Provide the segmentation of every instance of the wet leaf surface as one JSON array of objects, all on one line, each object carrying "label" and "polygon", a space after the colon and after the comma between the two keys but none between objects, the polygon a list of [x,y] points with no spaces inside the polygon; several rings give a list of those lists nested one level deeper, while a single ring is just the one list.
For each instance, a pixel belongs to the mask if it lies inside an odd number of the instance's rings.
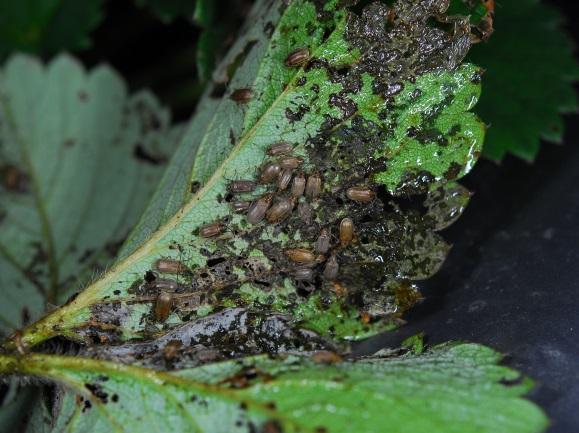
[{"label": "wet leaf surface", "polygon": [[[0,369],[41,376],[64,385],[71,391],[58,395],[51,403],[51,411],[39,405],[29,431],[108,432],[159,431],[240,432],[384,432],[414,431],[476,433],[494,432],[525,433],[540,432],[546,425],[546,418],[537,408],[519,397],[530,388],[530,382],[511,369],[496,364],[501,358],[491,350],[480,346],[464,344],[437,347],[420,355],[407,354],[396,358],[368,358],[354,363],[320,353],[307,357],[288,356],[283,358],[257,357],[219,363],[169,374],[88,359],[42,355],[30,355],[20,358],[0,356]],[[43,412],[57,414],[53,420],[41,416]]]},{"label": "wet leaf surface", "polygon": [[[437,222],[420,209],[426,193],[469,172],[480,152],[485,127],[470,111],[479,96],[480,70],[471,64],[459,66],[469,47],[468,21],[456,16],[450,29],[432,24],[444,9],[435,1],[415,10],[402,0],[391,8],[374,2],[358,15],[329,3],[323,7],[304,0],[282,7],[276,3],[257,4],[249,19],[254,22],[216,73],[216,80],[208,98],[224,87],[224,99],[207,110],[207,129],[198,144],[187,202],[169,220],[163,209],[148,208],[153,219],[142,224],[148,236],[134,231],[122,261],[73,300],[24,332],[24,344],[34,344],[57,334],[85,341],[113,342],[136,338],[151,338],[211,312],[232,307],[289,315],[297,327],[306,327],[328,336],[359,338],[387,328],[395,318],[419,298],[413,282],[434,274],[443,262],[449,248],[435,231]],[[302,172],[307,180],[305,196],[292,196],[290,189],[278,190],[259,173],[267,165],[288,164],[295,180]],[[312,250],[323,228],[330,233],[330,249],[300,265],[288,259],[287,249]],[[281,140],[292,144],[291,161],[285,156],[267,156],[270,145]],[[159,260],[179,261],[187,271],[172,275],[155,270]],[[253,192],[232,193],[232,183],[238,180],[258,181],[262,179]],[[232,211],[232,204],[240,200],[255,201],[247,216]],[[152,202],[175,208],[182,196],[183,184],[180,180],[175,198]],[[166,292],[164,306],[156,302],[161,292]],[[317,320],[331,310],[334,320]],[[241,102],[239,88],[252,97]],[[368,199],[351,194],[354,186]],[[344,220],[353,227],[340,229]],[[156,232],[150,230],[165,221]]]}]

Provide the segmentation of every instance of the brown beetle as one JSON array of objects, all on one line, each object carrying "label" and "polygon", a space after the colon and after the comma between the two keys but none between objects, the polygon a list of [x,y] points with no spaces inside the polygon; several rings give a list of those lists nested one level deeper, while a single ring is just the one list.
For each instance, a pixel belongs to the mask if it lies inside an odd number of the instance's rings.
[{"label": "brown beetle", "polygon": [[183,274],[190,273],[190,270],[184,264],[177,260],[171,259],[158,259],[155,263],[154,267],[161,273],[174,274]]},{"label": "brown beetle", "polygon": [[281,168],[279,164],[275,163],[269,163],[264,166],[261,171],[259,178],[259,183],[263,184],[267,184],[272,182],[277,179],[281,172]]},{"label": "brown beetle", "polygon": [[157,297],[155,304],[154,311],[156,321],[160,322],[164,322],[168,317],[170,313],[173,303],[173,297],[171,293],[165,292],[161,292]]},{"label": "brown beetle", "polygon": [[244,104],[249,102],[252,98],[253,97],[253,93],[251,89],[247,88],[241,88],[234,90],[230,96],[230,97],[233,101]]},{"label": "brown beetle", "polygon": [[283,198],[275,203],[267,212],[266,215],[267,221],[270,223],[278,223],[282,221],[289,216],[295,204],[295,200],[292,196],[291,198]]},{"label": "brown beetle", "polygon": [[311,206],[307,203],[303,202],[298,204],[297,211],[300,218],[305,224],[311,224],[313,220],[313,210]]},{"label": "brown beetle", "polygon": [[302,196],[304,193],[306,185],[306,179],[303,173],[299,173],[293,180],[291,192],[292,196],[297,197],[295,198]]},{"label": "brown beetle", "polygon": [[231,193],[244,193],[253,192],[256,187],[256,182],[249,180],[236,180],[229,183],[228,188]]},{"label": "brown beetle", "polygon": [[351,200],[363,203],[368,203],[373,201],[375,197],[375,193],[371,189],[364,187],[356,186],[348,188],[346,192],[346,196]]},{"label": "brown beetle", "polygon": [[309,267],[301,266],[295,268],[290,271],[291,276],[296,280],[299,281],[309,281],[313,279],[313,270]]},{"label": "brown beetle", "polygon": [[250,207],[247,214],[247,219],[250,223],[255,224],[263,220],[269,207],[270,207],[273,198],[273,194],[266,194],[253,203]]},{"label": "brown beetle", "polygon": [[177,340],[170,340],[165,346],[163,350],[163,356],[165,360],[169,361],[173,359],[177,356],[179,351],[182,346],[183,345],[181,341]]},{"label": "brown beetle", "polygon": [[316,241],[315,246],[316,251],[317,251],[324,254],[329,250],[331,240],[329,231],[325,228],[322,228],[322,229],[319,236]]},{"label": "brown beetle", "polygon": [[290,142],[278,142],[271,145],[269,147],[267,151],[268,155],[273,156],[281,155],[289,153],[293,150],[293,146]]},{"label": "brown beetle", "polygon": [[322,187],[322,182],[321,178],[319,174],[315,173],[309,177],[306,184],[305,193],[306,197],[311,199],[315,199],[320,195]]},{"label": "brown beetle", "polygon": [[199,229],[199,236],[205,238],[211,238],[219,235],[223,232],[224,228],[224,226],[219,222],[215,222],[204,226]]},{"label": "brown beetle", "polygon": [[247,211],[251,205],[251,201],[241,201],[239,202],[234,202],[232,205],[233,210],[238,213],[242,213]]},{"label": "brown beetle", "polygon": [[342,362],[342,357],[338,354],[334,352],[328,351],[318,351],[313,353],[311,357],[312,361],[316,363],[323,364],[334,364]]},{"label": "brown beetle", "polygon": [[297,248],[295,249],[289,249],[284,252],[288,257],[290,261],[297,263],[305,264],[312,263],[317,259],[314,253],[306,249]]},{"label": "brown beetle", "polygon": [[291,67],[296,67],[301,66],[308,62],[310,55],[308,48],[299,48],[290,53],[286,58],[284,62],[286,66]]},{"label": "brown beetle", "polygon": [[340,242],[343,247],[348,246],[351,242],[353,238],[354,234],[354,225],[352,219],[347,217],[341,220],[339,231],[340,235]]},{"label": "brown beetle", "polygon": [[179,287],[179,282],[169,279],[157,278],[151,282],[147,283],[147,286],[152,288],[158,291],[176,291]]},{"label": "brown beetle", "polygon": [[325,279],[330,280],[334,280],[337,278],[339,271],[339,265],[336,257],[335,254],[332,254],[326,263],[323,273]]},{"label": "brown beetle", "polygon": [[279,191],[283,191],[286,190],[290,183],[292,179],[293,175],[293,171],[288,169],[284,170],[283,170],[278,179],[277,186]]},{"label": "brown beetle", "polygon": [[286,169],[295,169],[299,167],[302,163],[302,159],[295,157],[287,157],[280,159],[280,164],[281,168]]}]

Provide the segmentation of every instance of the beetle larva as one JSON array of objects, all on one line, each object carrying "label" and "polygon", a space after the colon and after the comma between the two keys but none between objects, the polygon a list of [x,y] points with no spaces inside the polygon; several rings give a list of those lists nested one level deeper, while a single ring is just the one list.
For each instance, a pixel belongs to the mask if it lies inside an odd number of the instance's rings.
[{"label": "beetle larva", "polygon": [[273,198],[273,194],[266,194],[253,203],[250,207],[247,214],[247,219],[250,223],[255,224],[263,220],[269,207],[270,207]]},{"label": "beetle larva", "polygon": [[267,151],[268,155],[273,156],[281,155],[286,154],[292,151],[294,146],[290,143],[281,141],[283,142],[278,142],[271,145],[269,147]]},{"label": "beetle larva", "polygon": [[256,182],[249,180],[236,180],[229,183],[228,188],[231,193],[246,193],[254,191],[256,187]]},{"label": "beetle larva", "polygon": [[165,292],[161,292],[157,297],[155,304],[154,311],[156,321],[160,322],[164,322],[168,317],[170,313],[172,307],[173,301],[173,297],[171,293]]},{"label": "beetle larva", "polygon": [[204,226],[199,229],[199,236],[203,237],[204,238],[211,238],[219,235],[223,232],[224,228],[225,227],[221,224],[222,223],[216,222]]},{"label": "beetle larva", "polygon": [[340,232],[340,242],[343,247],[348,246],[351,242],[353,238],[354,232],[354,225],[352,219],[347,217],[341,220],[339,234]]},{"label": "beetle larva", "polygon": [[307,181],[305,189],[305,194],[307,198],[311,199],[315,199],[320,195],[322,186],[322,181],[320,176],[317,173],[310,176]]},{"label": "beetle larva", "polygon": [[289,216],[295,204],[295,200],[292,196],[291,198],[284,198],[275,203],[267,212],[266,216],[268,223],[278,223],[282,221]]},{"label": "beetle larva", "polygon": [[306,179],[303,173],[299,173],[293,180],[291,192],[292,196],[297,197],[295,198],[302,196],[304,193],[306,185]]},{"label": "beetle larva", "polygon": [[242,213],[247,211],[251,205],[251,201],[241,201],[239,202],[234,202],[232,205],[233,210],[238,213]]},{"label": "beetle larva", "polygon": [[277,179],[281,171],[280,165],[276,163],[269,163],[264,166],[261,171],[259,178],[259,183],[264,184],[270,183]]},{"label": "beetle larva", "polygon": [[230,97],[233,101],[238,102],[243,104],[247,103],[252,99],[253,95],[253,93],[251,89],[247,88],[241,88],[234,90],[230,96]]},{"label": "beetle larva", "polygon": [[351,200],[363,203],[368,203],[374,200],[376,194],[371,189],[364,187],[360,187],[356,186],[348,188],[346,192],[346,196]]},{"label": "beetle larva", "polygon": [[315,246],[316,251],[317,251],[324,254],[329,250],[330,244],[330,240],[331,240],[329,231],[325,228],[324,228],[320,231],[320,235],[316,241]]},{"label": "beetle larva", "polygon": [[157,278],[151,282],[147,283],[148,287],[150,287],[158,291],[176,291],[179,287],[178,282],[170,279]]},{"label": "beetle larva", "polygon": [[288,257],[290,261],[303,264],[312,263],[317,259],[314,253],[306,249],[297,248],[295,249],[289,249],[284,252]]},{"label": "beetle larva", "polygon": [[297,207],[298,214],[301,220],[306,224],[311,224],[313,219],[313,210],[311,206],[307,203],[303,202],[298,204],[298,209]]},{"label": "beetle larva", "polygon": [[335,254],[332,254],[326,263],[323,273],[325,279],[330,280],[334,280],[337,278],[339,271],[339,265],[336,257]]},{"label": "beetle larva", "polygon": [[334,352],[328,351],[318,351],[313,353],[311,357],[312,361],[316,363],[323,364],[334,364],[342,362],[342,357],[338,354]]},{"label": "beetle larva", "polygon": [[284,62],[286,66],[291,67],[295,67],[304,65],[309,59],[310,55],[308,48],[299,48],[290,53],[286,58]]},{"label": "beetle larva", "polygon": [[155,267],[158,271],[162,273],[173,274],[183,274],[191,272],[184,264],[177,260],[171,259],[158,259],[155,263]]},{"label": "beetle larva", "polygon": [[280,160],[280,164],[281,168],[286,169],[295,169],[299,167],[303,161],[299,158],[295,157],[286,157],[281,159]]},{"label": "beetle larva", "polygon": [[313,271],[310,267],[301,266],[293,269],[292,269],[290,273],[293,278],[298,281],[308,281],[313,279]]},{"label": "beetle larva", "polygon": [[178,340],[170,340],[165,346],[163,350],[163,356],[165,360],[169,361],[173,359],[177,356],[179,351],[182,346],[182,342]]},{"label": "beetle larva", "polygon": [[292,180],[293,172],[292,170],[285,169],[287,170],[283,170],[278,179],[277,186],[279,191],[283,191],[286,190]]}]

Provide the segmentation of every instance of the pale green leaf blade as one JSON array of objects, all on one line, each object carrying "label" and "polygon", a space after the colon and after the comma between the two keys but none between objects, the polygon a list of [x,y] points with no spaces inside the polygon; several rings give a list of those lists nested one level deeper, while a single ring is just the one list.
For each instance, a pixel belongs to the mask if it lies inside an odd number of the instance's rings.
[{"label": "pale green leaf blade", "polygon": [[439,433],[539,433],[547,427],[546,416],[535,406],[520,397],[530,389],[531,382],[509,368],[497,365],[500,357],[490,349],[475,345],[464,344],[438,347],[419,355],[410,355],[389,359],[372,358],[355,362],[341,362],[329,365],[294,356],[283,359],[260,357],[209,365],[171,375],[141,368],[121,366],[95,360],[39,355],[30,355],[19,360],[0,355],[0,369],[36,375],[62,383],[82,397],[66,396],[55,425],[69,432],[153,432],[160,431],[237,432],[270,431],[393,433],[401,431]]},{"label": "pale green leaf blade", "polygon": [[[87,73],[79,63],[67,56],[60,56],[45,66],[32,57],[15,56],[6,63],[0,73],[0,170],[2,174],[0,209],[2,215],[0,235],[1,290],[3,299],[0,315],[2,330],[17,328],[37,317],[44,308],[44,302],[61,303],[98,269],[107,265],[115,255],[119,245],[139,216],[164,168],[163,162],[172,152],[178,129],[170,129],[170,115],[149,92],[129,96],[121,79],[109,67],[100,67]],[[134,156],[138,150],[159,163],[154,164]]]}]

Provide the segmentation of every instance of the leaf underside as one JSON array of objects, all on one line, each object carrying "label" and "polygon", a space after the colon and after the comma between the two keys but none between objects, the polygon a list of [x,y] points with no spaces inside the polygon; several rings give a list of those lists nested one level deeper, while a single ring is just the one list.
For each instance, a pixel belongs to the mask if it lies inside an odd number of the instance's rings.
[{"label": "leaf underside", "polygon": [[[437,272],[450,248],[438,233],[457,220],[471,196],[457,181],[472,168],[480,153],[486,128],[471,111],[480,95],[481,69],[462,62],[470,46],[469,20],[460,16],[444,17],[445,1],[396,1],[391,7],[380,3],[349,9],[330,1],[257,1],[242,34],[216,71],[196,115],[185,132],[148,206],[110,270],[60,308],[18,333],[3,347],[25,355],[0,354],[0,373],[41,377],[63,385],[35,404],[27,432],[130,432],[135,431],[264,432],[413,432],[532,433],[544,430],[547,420],[537,407],[519,397],[530,389],[532,383],[499,363],[500,357],[489,349],[474,345],[445,345],[417,355],[401,349],[386,357],[344,362],[335,352],[348,352],[343,340],[363,338],[395,326],[397,318],[420,298],[416,283]],[[16,58],[3,68],[0,85],[3,96],[1,140],[18,150],[40,148],[46,152],[23,161],[8,159],[6,216],[17,222],[18,197],[32,215],[36,210],[30,194],[43,206],[40,245],[49,245],[53,268],[34,257],[35,274],[51,293],[64,296],[59,257],[80,253],[68,247],[73,238],[55,216],[78,214],[75,232],[96,243],[85,228],[112,218],[101,218],[103,211],[139,213],[126,199],[128,186],[120,179],[98,178],[99,163],[113,164],[127,179],[127,156],[105,151],[71,159],[70,168],[87,159],[82,175],[52,166],[62,141],[67,118],[52,124],[42,116],[58,97],[67,101],[71,117],[83,116],[82,106],[95,98],[99,109],[121,111],[113,120],[123,127],[82,123],[80,142],[112,143],[132,152],[136,139],[148,157],[171,154],[154,143],[176,143],[178,131],[168,129],[168,118],[151,98],[127,98],[121,89],[78,92],[70,83],[95,81],[111,72],[103,68],[86,75],[65,56],[44,68],[30,59]],[[234,194],[229,190],[232,180],[257,180],[264,165],[279,160],[266,152],[272,142],[289,141],[300,164],[290,175],[321,179],[320,194],[291,199],[290,192],[264,182],[250,193]],[[232,212],[232,204],[242,200],[257,201],[272,193],[273,207],[288,201],[293,207],[285,219],[249,223],[247,215]],[[26,352],[32,347],[58,335],[83,343],[73,357]],[[301,267],[287,258],[290,247],[317,253],[309,267]],[[103,238],[121,239],[134,220],[123,220],[123,231],[116,225],[98,228]],[[286,65],[289,53],[307,48],[308,60],[298,65]],[[322,229],[330,233],[329,252],[314,251]],[[347,189],[362,186],[372,200],[355,201]],[[340,228],[345,217],[353,221],[353,239],[346,239]],[[179,263],[179,271],[161,272],[158,259]],[[219,233],[210,238],[202,236],[205,224],[219,223]],[[56,195],[45,193],[53,178],[60,182]],[[19,234],[9,246],[31,248]],[[58,343],[45,343],[41,350],[61,353]],[[239,89],[250,89],[249,101],[239,100]],[[339,265],[337,273],[327,277],[331,260]],[[129,131],[132,139],[105,139]],[[39,88],[49,93],[38,108]],[[95,261],[101,257],[103,242],[95,246]],[[66,86],[46,85],[67,76]],[[12,254],[29,266],[30,255]],[[20,62],[32,62],[36,68],[17,68]],[[297,278],[298,272],[312,272],[309,280]],[[422,352],[420,339],[408,346]]]},{"label": "leaf underside", "polygon": [[[173,216],[150,208],[140,225],[149,236],[135,231],[121,254],[123,260],[68,304],[24,332],[23,341],[29,345],[58,334],[81,340],[119,341],[154,337],[205,315],[228,308],[242,308],[252,312],[289,315],[297,326],[331,337],[352,339],[365,337],[391,326],[391,321],[420,298],[413,282],[430,277],[441,265],[449,248],[438,234],[441,218],[451,223],[465,206],[454,204],[453,181],[469,171],[480,153],[485,127],[469,110],[476,104],[480,90],[480,71],[475,65],[459,65],[469,47],[468,20],[456,17],[452,29],[430,23],[441,12],[438,4],[415,10],[402,1],[390,7],[373,2],[360,16],[330,4],[322,7],[307,1],[295,1],[284,9],[276,3],[258,4],[250,19],[257,20],[214,76],[228,81],[225,97],[217,105],[209,104],[205,135],[191,147],[197,149],[191,171],[191,191],[181,198],[178,193],[167,203],[174,208],[182,199],[185,203]],[[258,200],[263,193],[276,191],[274,185],[261,185],[251,194],[231,195],[227,184],[236,179],[255,179],[268,157],[264,151],[277,140],[294,144],[292,155],[302,160],[298,171],[309,177],[320,175],[323,184],[319,198],[301,197],[293,203],[294,210],[283,222],[250,224],[244,215],[232,213],[231,203],[240,200]],[[323,227],[331,233],[331,250],[314,265],[310,282],[293,279],[295,267],[283,252],[289,248],[312,248]],[[157,321],[152,311],[160,289],[154,278],[174,280],[174,306],[167,321]],[[155,274],[155,262],[161,258],[179,260],[189,271],[175,276]],[[370,188],[376,197],[371,203],[358,203],[346,197],[347,188],[360,185]],[[283,63],[290,52],[307,46],[310,56],[307,66],[287,67]],[[340,245],[339,228],[342,218],[352,218],[356,237],[350,245]],[[201,226],[218,221],[223,227],[221,235],[208,240],[198,234]],[[328,256],[333,254],[340,268],[337,279],[322,278]],[[235,89],[250,88],[254,97],[245,105],[230,98]],[[273,206],[291,198],[286,191],[275,193]],[[428,199],[427,212],[419,211],[420,201]],[[164,203],[158,193],[153,203]],[[182,182],[175,190],[185,192]],[[417,206],[406,206],[410,198]],[[381,61],[393,55],[391,63]],[[213,98],[211,88],[205,100]],[[161,189],[168,192],[169,182]]]},{"label": "leaf underside", "polygon": [[65,385],[71,391],[58,398],[53,419],[42,405],[37,406],[29,432],[127,432],[190,431],[214,433],[251,432],[382,432],[483,433],[490,432],[529,433],[542,431],[548,425],[544,413],[519,396],[529,390],[531,383],[509,368],[497,365],[500,357],[490,349],[475,345],[464,344],[437,347],[421,355],[408,354],[394,359],[368,358],[353,363],[345,361],[329,365],[312,358],[293,356],[274,358],[263,356],[224,362],[170,374],[87,359],[41,355],[33,355],[21,360],[0,356],[0,365],[10,364],[22,374],[40,374]]},{"label": "leaf underside", "polygon": [[[0,72],[0,267],[0,291],[3,301],[0,307],[0,330],[5,331],[20,327],[37,318],[45,307],[45,301],[54,304],[63,302],[96,272],[111,263],[121,243],[137,220],[163,172],[163,162],[172,152],[181,128],[171,129],[169,115],[147,91],[128,97],[125,85],[113,71],[102,66],[87,74],[79,63],[66,56],[60,56],[44,68],[36,59],[19,55],[10,59]],[[148,159],[136,157],[137,153],[146,154]]]}]

